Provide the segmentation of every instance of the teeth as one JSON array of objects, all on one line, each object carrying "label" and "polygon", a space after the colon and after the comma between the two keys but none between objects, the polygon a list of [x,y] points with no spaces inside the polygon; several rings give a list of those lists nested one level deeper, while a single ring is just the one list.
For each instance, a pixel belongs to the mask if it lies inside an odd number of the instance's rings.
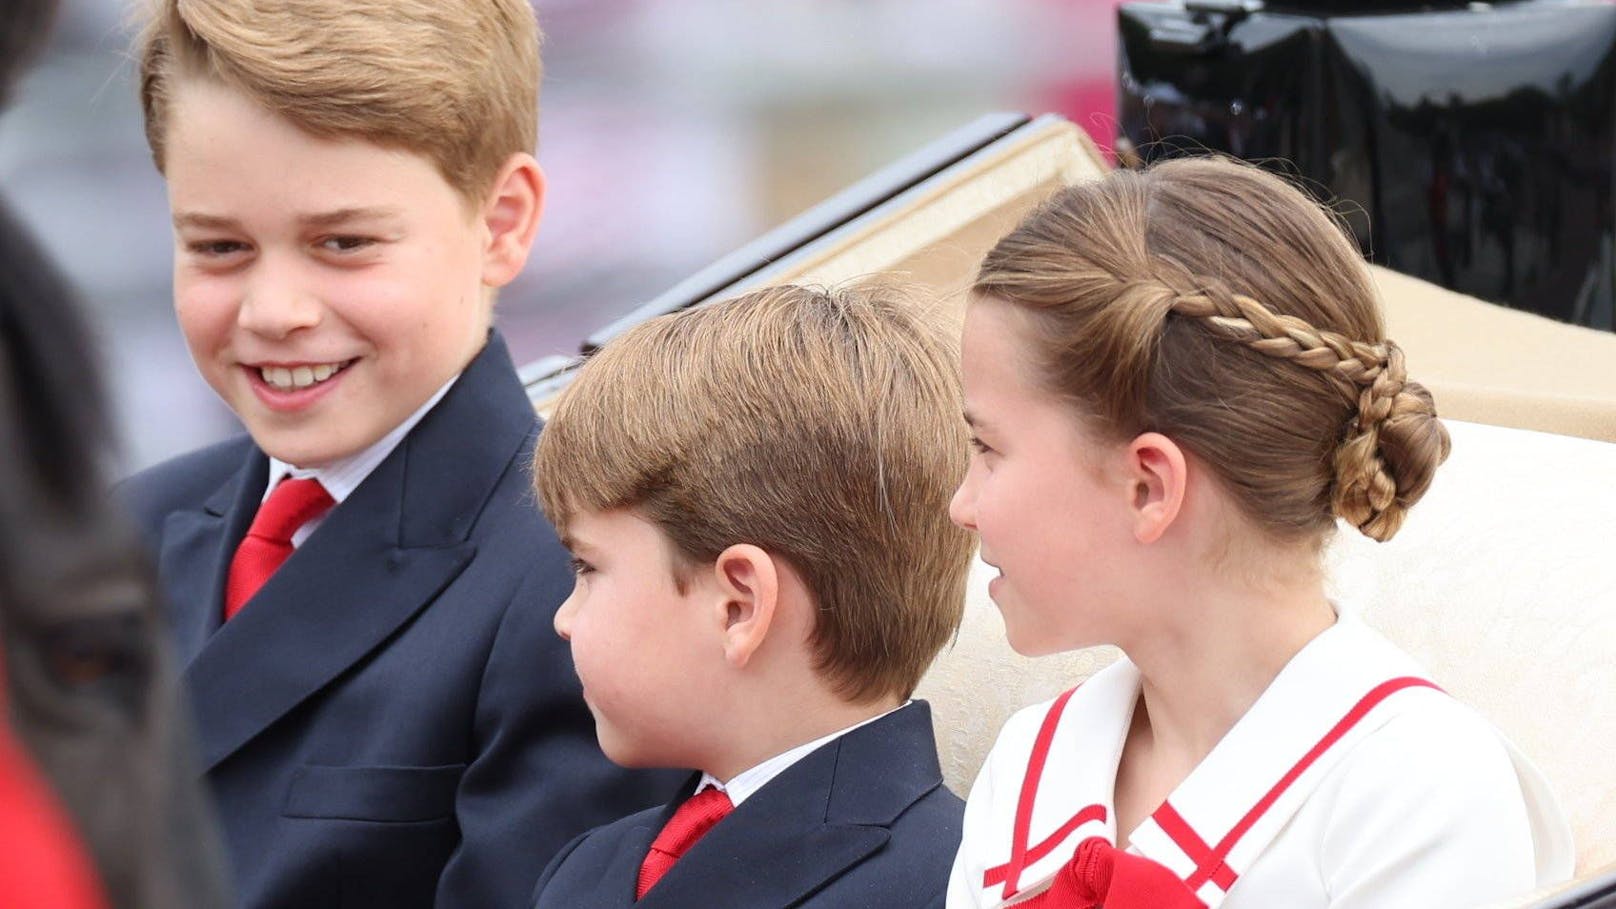
[{"label": "teeth", "polygon": [[264,381],[272,387],[282,390],[288,390],[306,388],[327,380],[341,369],[343,364],[328,363],[312,366],[299,366],[291,369],[282,367],[260,367],[260,374]]}]

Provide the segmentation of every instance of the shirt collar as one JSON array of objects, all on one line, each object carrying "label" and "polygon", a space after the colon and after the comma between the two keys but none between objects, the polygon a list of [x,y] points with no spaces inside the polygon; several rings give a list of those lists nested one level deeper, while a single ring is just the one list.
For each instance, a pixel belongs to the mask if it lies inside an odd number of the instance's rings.
[{"label": "shirt collar", "polygon": [[715,788],[727,794],[733,806],[738,806],[791,766],[822,746],[863,726],[876,721],[913,703],[910,699],[893,709],[791,749],[738,774],[726,783],[709,774],[704,772],[695,790],[696,794],[707,788]]},{"label": "shirt collar", "polygon": [[371,445],[361,451],[318,468],[300,468],[273,457],[269,459],[268,479],[261,502],[266,499],[281,480],[289,476],[297,479],[310,478],[318,480],[336,503],[342,503],[398,445],[429,411],[440,401],[462,374],[457,373],[443,385],[420,407],[401,423]]}]

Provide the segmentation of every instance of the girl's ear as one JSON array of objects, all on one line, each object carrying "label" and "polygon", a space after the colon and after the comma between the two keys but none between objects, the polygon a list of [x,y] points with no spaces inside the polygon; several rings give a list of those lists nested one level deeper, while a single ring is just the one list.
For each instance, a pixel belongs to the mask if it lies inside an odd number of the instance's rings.
[{"label": "girl's ear", "polygon": [[726,659],[734,668],[743,668],[762,645],[772,627],[780,593],[778,572],[773,558],[761,548],[750,544],[734,544],[719,554],[713,568],[718,594],[715,603],[722,632]]},{"label": "girl's ear", "polygon": [[531,154],[518,153],[512,155],[499,172],[485,202],[480,216],[489,237],[484,255],[482,283],[489,287],[502,287],[514,280],[524,267],[534,241],[543,210],[546,186],[545,174]]},{"label": "girl's ear", "polygon": [[1163,536],[1179,515],[1185,495],[1188,473],[1186,457],[1177,444],[1159,433],[1147,432],[1135,438],[1129,445],[1126,453],[1128,478],[1131,488],[1131,511],[1135,538],[1142,543],[1153,543]]}]

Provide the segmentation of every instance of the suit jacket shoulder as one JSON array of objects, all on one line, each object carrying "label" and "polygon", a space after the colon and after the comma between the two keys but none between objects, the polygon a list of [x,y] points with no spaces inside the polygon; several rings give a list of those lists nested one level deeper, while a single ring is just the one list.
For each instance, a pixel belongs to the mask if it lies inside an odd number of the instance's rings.
[{"label": "suit jacket shoulder", "polygon": [[113,496],[134,520],[148,542],[160,535],[163,519],[176,509],[194,506],[209,497],[241,469],[256,449],[250,437],[243,434],[170,459],[131,475],[114,486]]},{"label": "suit jacket shoulder", "polygon": [[154,543],[177,652],[196,719],[201,763],[216,800],[243,907],[482,907],[520,903],[555,850],[582,830],[665,797],[671,782],[614,768],[599,751],[566,646],[554,633],[551,619],[572,581],[563,549],[533,501],[529,463],[539,424],[497,334],[445,396],[268,580],[240,614],[220,626],[221,593],[231,554],[258,506],[266,456],[248,442],[225,443],[161,466],[129,481],[125,491]]},{"label": "suit jacket shoulder", "polygon": [[[960,834],[964,803],[942,785],[928,705],[919,701],[830,742],[781,773],[714,827],[638,903],[633,899],[639,868],[651,843],[684,795],[657,810],[642,812],[596,830],[570,844],[543,875],[535,896],[537,909],[694,909],[698,907],[813,907],[817,909],[852,906],[927,907],[941,904]],[[693,777],[682,791],[687,795],[697,782]]]}]

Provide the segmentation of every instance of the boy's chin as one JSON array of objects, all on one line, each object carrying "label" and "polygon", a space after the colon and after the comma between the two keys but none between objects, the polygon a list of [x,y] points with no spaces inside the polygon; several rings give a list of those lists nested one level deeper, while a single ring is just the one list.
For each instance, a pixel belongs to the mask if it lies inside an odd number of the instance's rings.
[{"label": "boy's chin", "polygon": [[277,427],[258,425],[248,422],[247,429],[257,446],[266,454],[281,461],[302,469],[319,469],[363,451],[377,440],[364,438],[350,431],[324,431],[311,427],[290,431]]},{"label": "boy's chin", "polygon": [[646,743],[631,740],[605,729],[597,719],[597,741],[602,751],[609,760],[621,767],[631,769],[651,769],[684,767],[661,750]]}]

